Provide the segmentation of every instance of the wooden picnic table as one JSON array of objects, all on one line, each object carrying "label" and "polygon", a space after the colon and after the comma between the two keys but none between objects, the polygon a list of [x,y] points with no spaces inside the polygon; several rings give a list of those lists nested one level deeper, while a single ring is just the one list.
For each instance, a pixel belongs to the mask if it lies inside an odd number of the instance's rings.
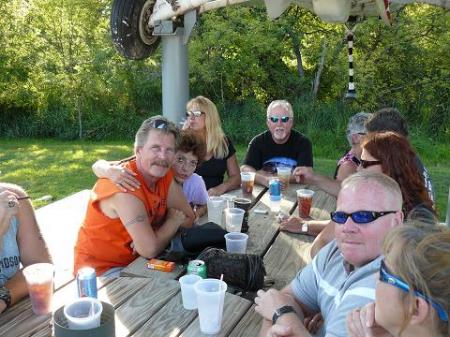
[{"label": "wooden picnic table", "polygon": [[[116,337],[135,336],[203,336],[200,331],[197,310],[190,311],[183,309],[179,284],[177,280],[186,270],[186,265],[178,265],[175,271],[171,273],[148,270],[145,265],[146,259],[138,258],[125,269],[120,278],[105,283],[98,277],[99,299],[112,304],[115,310],[115,327]],[[263,256],[268,279],[275,281],[273,287],[280,289],[289,283],[301,267],[310,261],[309,250],[312,240],[312,236],[282,232],[278,230],[277,214],[270,212],[270,203],[267,189],[256,185],[252,197],[253,202],[249,214],[249,239],[247,252]],[[0,330],[2,336],[52,336],[51,314],[44,316],[33,315],[28,297],[0,315]],[[248,299],[226,292],[222,328],[218,336],[257,336],[261,323],[261,318],[254,310],[254,304]],[[335,199],[321,191],[317,191],[313,199],[312,218],[326,219],[335,207]],[[55,292],[52,309],[56,310],[76,297],[76,282],[72,281],[59,287]],[[296,191],[301,185],[291,184],[288,190],[284,191],[281,209],[284,213],[291,214],[296,213]],[[268,214],[255,213],[254,209],[267,209]],[[242,196],[240,189],[231,193],[236,196]]]}]

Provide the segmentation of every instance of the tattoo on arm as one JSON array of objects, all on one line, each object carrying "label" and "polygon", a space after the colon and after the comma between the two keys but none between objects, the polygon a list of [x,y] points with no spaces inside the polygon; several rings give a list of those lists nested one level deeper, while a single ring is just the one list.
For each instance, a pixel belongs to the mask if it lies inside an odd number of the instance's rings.
[{"label": "tattoo on arm", "polygon": [[126,227],[127,227],[134,224],[141,222],[142,222],[146,219],[146,215],[138,215],[137,217],[131,220],[127,221],[124,225]]}]

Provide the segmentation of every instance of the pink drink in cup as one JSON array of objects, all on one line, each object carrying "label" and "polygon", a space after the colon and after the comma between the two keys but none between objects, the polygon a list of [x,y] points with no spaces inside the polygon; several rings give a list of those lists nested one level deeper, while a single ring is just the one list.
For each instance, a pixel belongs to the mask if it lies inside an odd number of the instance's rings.
[{"label": "pink drink in cup", "polygon": [[44,315],[51,312],[51,305],[53,293],[53,283],[54,265],[47,263],[39,263],[28,266],[22,270],[26,280],[33,311],[36,315]]}]

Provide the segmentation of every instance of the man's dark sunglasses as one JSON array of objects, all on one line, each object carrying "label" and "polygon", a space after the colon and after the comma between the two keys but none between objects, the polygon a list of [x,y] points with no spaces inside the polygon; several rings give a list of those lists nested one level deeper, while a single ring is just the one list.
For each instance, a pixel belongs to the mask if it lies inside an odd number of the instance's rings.
[{"label": "man's dark sunglasses", "polygon": [[155,119],[149,123],[150,126],[157,129],[167,129],[169,124],[167,123],[169,122],[163,119]]},{"label": "man's dark sunglasses", "polygon": [[367,211],[361,210],[363,211],[358,211],[351,213],[347,213],[339,211],[333,212],[330,213],[332,219],[335,223],[340,224],[345,224],[349,216],[356,224],[366,224],[372,222],[381,217],[390,214],[398,212],[396,211],[387,211],[383,212]]},{"label": "man's dark sunglasses", "polygon": [[281,118],[282,123],[287,123],[289,121],[290,117],[288,116],[284,116],[280,117],[276,116],[270,116],[269,119],[272,123],[278,123],[278,122]]},{"label": "man's dark sunglasses", "polygon": [[[379,279],[380,281],[391,285],[398,288],[407,293],[410,291],[409,285],[403,280],[399,277],[393,274],[387,267],[383,259],[381,262],[379,272]],[[414,295],[423,299],[430,304],[435,308],[440,319],[445,322],[448,322],[448,314],[446,310],[439,304],[419,290],[415,290]]]},{"label": "man's dark sunglasses", "polygon": [[362,168],[366,168],[372,166],[381,164],[381,161],[368,161],[360,159],[360,164],[359,164]]}]

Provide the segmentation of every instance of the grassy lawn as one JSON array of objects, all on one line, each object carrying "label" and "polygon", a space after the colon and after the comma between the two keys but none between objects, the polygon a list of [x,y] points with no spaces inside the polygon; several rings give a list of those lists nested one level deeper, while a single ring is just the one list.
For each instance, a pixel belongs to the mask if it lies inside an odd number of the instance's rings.
[{"label": "grassy lawn", "polygon": [[[127,141],[105,142],[64,141],[48,140],[31,140],[27,139],[11,140],[0,139],[0,180],[18,184],[24,187],[34,200],[48,194],[52,196],[54,201],[83,189],[91,188],[95,181],[95,177],[92,172],[91,165],[99,158],[110,160],[125,158],[132,153],[131,140],[128,145],[124,145]],[[440,218],[444,222],[447,205],[448,190],[450,185],[450,162],[436,163],[436,159],[427,161],[427,157],[421,156],[432,177],[437,197],[437,202]],[[316,171],[329,176],[333,175],[337,157],[332,159],[320,158],[314,158]],[[246,150],[246,145],[238,146],[237,147],[239,161],[241,162]],[[36,207],[44,206],[47,202],[34,202]]]}]

